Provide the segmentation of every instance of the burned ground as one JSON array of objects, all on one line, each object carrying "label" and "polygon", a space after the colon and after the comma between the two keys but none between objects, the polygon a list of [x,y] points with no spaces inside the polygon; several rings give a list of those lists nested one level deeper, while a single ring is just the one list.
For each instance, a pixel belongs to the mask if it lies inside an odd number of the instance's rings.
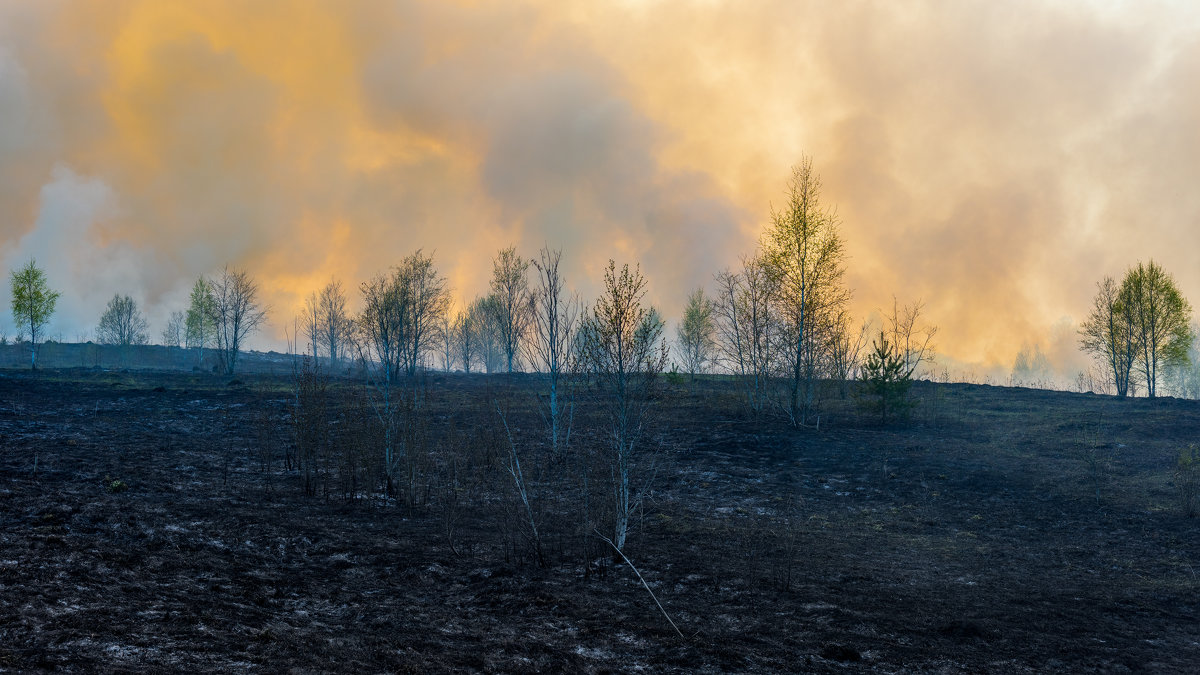
[{"label": "burned ground", "polygon": [[[655,448],[651,482],[625,550],[683,634],[677,635],[638,580],[577,517],[579,499],[605,496],[601,419],[581,410],[570,449],[593,464],[541,448],[533,379],[433,375],[423,386],[423,434],[407,490],[390,498],[346,471],[307,493],[295,466],[296,424],[293,379],[264,374],[241,377],[79,369],[0,373],[0,671],[260,670],[571,672],[990,671],[1190,671],[1200,662],[1200,520],[1183,515],[1172,473],[1179,450],[1200,437],[1200,403],[1167,399],[1122,401],[1100,396],[968,385],[920,384],[911,422],[884,427],[856,412],[852,402],[826,401],[820,430],[746,418],[726,382],[675,383],[656,405],[646,447]],[[508,473],[496,402],[505,409],[531,480],[545,563],[537,563]],[[349,428],[368,418],[346,413],[333,444],[374,442]],[[333,382],[331,399],[350,409],[363,384]],[[586,472],[594,484],[587,494],[571,487]]]}]

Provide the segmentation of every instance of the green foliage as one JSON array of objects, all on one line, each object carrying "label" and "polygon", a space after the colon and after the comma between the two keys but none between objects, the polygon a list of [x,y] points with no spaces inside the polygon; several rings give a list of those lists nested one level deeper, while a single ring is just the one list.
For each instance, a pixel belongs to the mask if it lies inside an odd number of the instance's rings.
[{"label": "green foliage", "polygon": [[211,344],[215,335],[215,300],[210,282],[203,277],[199,277],[194,285],[190,297],[190,304],[185,317],[185,343],[188,348],[202,348]]},{"label": "green foliage", "polygon": [[128,489],[128,485],[123,480],[117,479],[112,479],[106,476],[104,483],[108,492],[115,494],[123,492]]},{"label": "green foliage", "polygon": [[1110,276],[1100,282],[1092,311],[1080,328],[1081,347],[1102,361],[1120,397],[1134,389],[1139,378],[1145,386],[1148,397],[1156,397],[1159,381],[1171,370],[1186,366],[1193,333],[1190,323],[1192,310],[1170,275],[1154,262],[1150,261],[1129,269],[1119,286]]},{"label": "green foliage", "polygon": [[714,336],[716,328],[714,313],[714,303],[705,294],[703,288],[697,288],[689,297],[680,323],[677,329],[677,342],[680,348],[680,355],[685,371],[691,375],[693,380],[696,374],[703,371],[711,359],[715,344]]},{"label": "green foliage", "polygon": [[803,423],[813,411],[814,397],[818,375],[828,359],[824,327],[830,325],[849,301],[850,293],[843,283],[845,268],[845,248],[836,211],[821,204],[822,181],[813,168],[811,158],[805,157],[793,170],[783,207],[772,210],[770,223],[762,237],[763,260],[776,289],[773,298],[788,346],[783,355],[791,375],[790,414],[795,422]]},{"label": "green foliage", "polygon": [[12,301],[12,311],[19,333],[26,333],[30,341],[31,353],[31,367],[36,369],[36,346],[45,326],[54,312],[60,293],[50,290],[44,272],[36,266],[36,262],[32,257],[27,264],[11,273]]},{"label": "green foliage", "polygon": [[1180,292],[1172,276],[1151,260],[1129,270],[1122,284],[1121,296],[1132,308],[1132,318],[1138,345],[1137,356],[1149,397],[1155,397],[1160,372],[1166,368],[1188,363],[1188,351],[1192,338],[1190,322],[1192,309]]},{"label": "green foliage", "polygon": [[888,340],[886,335],[881,331],[878,339],[872,341],[872,350],[863,364],[861,378],[861,386],[857,397],[860,406],[865,410],[879,414],[882,422],[887,424],[889,416],[905,418],[909,413],[913,404],[908,397],[912,382],[903,356]]}]

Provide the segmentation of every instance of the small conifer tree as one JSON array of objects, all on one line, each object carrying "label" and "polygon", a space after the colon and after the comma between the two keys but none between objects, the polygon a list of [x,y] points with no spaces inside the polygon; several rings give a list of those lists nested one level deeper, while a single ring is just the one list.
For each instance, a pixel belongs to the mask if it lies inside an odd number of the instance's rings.
[{"label": "small conifer tree", "polygon": [[868,411],[879,413],[882,422],[886,424],[890,416],[906,417],[912,405],[908,396],[912,381],[911,376],[907,371],[903,357],[887,339],[886,335],[881,332],[878,339],[872,341],[872,351],[867,357],[862,368],[861,383],[858,399],[861,406]]}]

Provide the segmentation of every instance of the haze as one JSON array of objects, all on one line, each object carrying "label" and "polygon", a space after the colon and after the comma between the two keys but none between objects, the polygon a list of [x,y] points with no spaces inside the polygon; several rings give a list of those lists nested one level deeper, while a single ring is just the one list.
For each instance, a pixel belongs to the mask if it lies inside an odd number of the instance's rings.
[{"label": "haze", "polygon": [[[793,164],[810,154],[843,221],[855,314],[923,298],[944,362],[964,368],[1008,368],[1021,345],[1038,343],[1066,378],[1085,363],[1074,334],[1100,278],[1152,257],[1170,271],[1193,303],[1200,301],[1200,53],[1200,15],[1190,3],[1036,2],[554,2],[538,3],[47,1],[0,0],[0,260],[7,270],[35,255],[63,299],[49,333],[71,341],[93,329],[107,299],[117,292],[138,298],[157,336],[169,312],[184,308],[192,281],[229,263],[255,275],[271,308],[270,326],[250,346],[278,349],[306,295],[337,275],[350,289],[419,248],[432,252],[460,304],[486,291],[491,256],[511,243],[529,256],[544,244],[563,249],[568,280],[586,300],[593,298],[606,260],[640,263],[650,283],[650,300],[673,320],[691,289],[752,250]],[[5,310],[0,329],[16,332]]]}]

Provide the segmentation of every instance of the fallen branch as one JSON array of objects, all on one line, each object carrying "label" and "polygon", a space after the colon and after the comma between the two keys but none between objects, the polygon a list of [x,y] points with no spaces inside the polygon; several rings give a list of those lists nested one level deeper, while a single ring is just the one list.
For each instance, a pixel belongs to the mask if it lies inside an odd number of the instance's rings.
[{"label": "fallen branch", "polygon": [[599,533],[599,531],[594,531],[597,537],[609,544],[621,557],[630,567],[646,589],[664,616],[677,633],[681,639],[686,639],[678,627],[670,617],[649,586],[635,566],[621,550],[608,538]]}]

